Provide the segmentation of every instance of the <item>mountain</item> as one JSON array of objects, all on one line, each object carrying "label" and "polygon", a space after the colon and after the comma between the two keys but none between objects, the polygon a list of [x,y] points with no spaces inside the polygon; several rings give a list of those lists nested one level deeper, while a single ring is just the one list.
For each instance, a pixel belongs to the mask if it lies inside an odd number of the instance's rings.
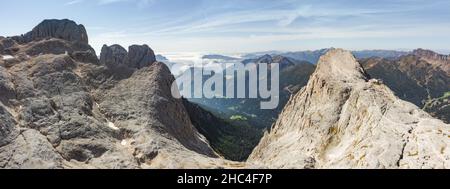
[{"label": "mountain", "polygon": [[448,75],[450,75],[450,55],[442,55],[437,53],[430,50],[420,49],[415,49],[412,54],[416,56],[429,63],[435,67],[442,69]]},{"label": "mountain", "polygon": [[321,57],[316,70],[305,87],[291,99],[276,123],[265,135],[250,157],[249,162],[273,168],[450,168],[450,163],[450,126],[432,117],[412,104],[398,99],[390,89],[378,80],[369,78],[367,73],[350,52],[334,48]]},{"label": "mountain", "polygon": [[[294,59],[300,61],[306,61],[315,64],[318,62],[319,58],[325,54],[330,50],[334,48],[325,48],[327,49],[323,49],[312,51],[308,50],[308,51],[283,52],[274,51],[266,54],[268,55],[274,56],[279,55],[285,57]],[[390,50],[362,50],[360,51],[353,51],[354,56],[359,59],[366,58],[378,57],[381,58],[397,58],[411,53],[407,52]],[[259,53],[254,53],[252,54],[245,55],[243,56],[248,58],[247,59],[251,58],[255,58],[255,55],[261,54]]]},{"label": "mountain", "polygon": [[236,58],[228,56],[213,54],[209,55],[205,55],[201,58],[203,59],[214,60],[229,61],[235,61],[240,59],[238,58]]},{"label": "mountain", "polygon": [[169,59],[166,57],[162,55],[158,54],[157,56],[156,54],[156,60],[160,62],[166,62],[164,63],[169,62]]},{"label": "mountain", "polygon": [[311,51],[305,51],[291,52],[283,53],[280,55],[287,57],[302,61],[306,61],[316,64],[321,56],[325,54],[329,49],[319,49],[321,50]]},{"label": "mountain", "polygon": [[31,31],[25,34],[20,36],[16,36],[12,37],[16,42],[21,43],[28,43],[34,41],[53,38],[62,39],[71,42],[88,43],[88,36],[86,30],[84,26],[80,24],[80,26],[73,21],[67,19],[61,20],[52,19],[50,20],[45,20],[39,24]]},{"label": "mountain", "polygon": [[87,35],[81,26],[67,20],[46,20],[30,32],[20,37],[2,38],[0,42],[9,58],[0,60],[0,168],[129,168],[218,168],[239,166],[243,164],[226,161],[219,157],[204,136],[200,134],[193,124],[182,100],[172,98],[171,87],[175,79],[164,64],[156,61],[152,49],[146,45],[133,45],[127,50],[118,45],[104,46],[99,61],[92,48],[87,43]]},{"label": "mountain", "polygon": [[[245,99],[215,98],[211,99],[197,98],[190,98],[188,100],[196,103],[208,108],[208,110],[214,113],[224,115],[224,117],[232,118],[238,116],[244,119],[249,124],[261,129],[269,128],[277,118],[282,109],[289,99],[291,95],[297,91],[306,84],[311,74],[314,72],[315,66],[309,62],[299,61],[281,56],[275,56],[265,55],[256,59],[249,59],[243,62],[251,63],[280,63],[280,102],[278,107],[274,110],[261,110],[260,103],[266,99],[257,99],[243,98]],[[247,74],[245,77],[247,84],[249,79],[249,78]],[[222,74],[225,79],[229,79],[222,73],[216,73],[218,74]],[[191,70],[191,72],[195,74],[196,72]],[[207,76],[202,79],[207,80]],[[234,80],[236,77],[230,78]]]},{"label": "mountain", "polygon": [[370,58],[376,57],[381,58],[396,58],[410,54],[411,53],[403,51],[387,50],[363,50],[359,51],[354,51],[352,52],[357,59]]},{"label": "mountain", "polygon": [[[395,92],[395,94],[402,99],[413,103],[422,108],[424,108],[426,104],[428,104],[427,111],[432,114],[446,121],[450,120],[450,115],[439,109],[446,109],[445,107],[447,106],[445,102],[437,103],[446,98],[445,96],[450,90],[450,75],[446,70],[450,64],[450,63],[445,63],[447,56],[438,54],[428,50],[417,49],[412,54],[399,57],[395,59],[375,58],[361,59],[360,61],[366,70],[372,77],[380,79]],[[438,107],[440,105],[443,107]]]},{"label": "mountain", "polygon": [[280,67],[281,70],[294,65],[303,63],[306,61],[300,61],[290,58],[279,55],[272,56],[267,54],[266,55],[253,59],[246,59],[242,61],[243,64],[247,64],[251,63],[260,64],[262,63],[267,64],[277,63],[281,66]]}]

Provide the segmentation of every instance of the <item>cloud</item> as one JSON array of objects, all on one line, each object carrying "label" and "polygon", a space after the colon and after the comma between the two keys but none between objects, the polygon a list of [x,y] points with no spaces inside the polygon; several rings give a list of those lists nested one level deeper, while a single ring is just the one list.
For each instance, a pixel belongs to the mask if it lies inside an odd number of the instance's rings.
[{"label": "cloud", "polygon": [[125,2],[135,3],[138,8],[144,8],[152,4],[155,0],[97,0],[99,1],[98,4],[101,5],[107,5],[116,3]]},{"label": "cloud", "polygon": [[72,0],[74,1],[70,1],[64,4],[66,6],[68,6],[78,4],[83,2],[85,0]]}]

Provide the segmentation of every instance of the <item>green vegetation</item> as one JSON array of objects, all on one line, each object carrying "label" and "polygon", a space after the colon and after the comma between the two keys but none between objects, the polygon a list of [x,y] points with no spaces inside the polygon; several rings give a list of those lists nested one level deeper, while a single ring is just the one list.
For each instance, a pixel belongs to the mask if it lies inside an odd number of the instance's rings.
[{"label": "green vegetation", "polygon": [[445,93],[444,93],[443,97],[440,98],[446,98],[450,97],[450,91],[449,91]]},{"label": "green vegetation", "polygon": [[233,116],[234,120],[226,118],[223,118],[224,114],[218,112],[214,113],[209,112],[210,110],[195,104],[185,101],[185,105],[192,121],[197,130],[206,137],[215,151],[227,159],[235,161],[245,161],[259,142],[262,137],[263,129],[258,129],[247,122],[245,117],[241,116]]},{"label": "green vegetation", "polygon": [[231,116],[230,120],[235,121],[245,121],[249,120],[245,117],[240,115],[235,115]]}]

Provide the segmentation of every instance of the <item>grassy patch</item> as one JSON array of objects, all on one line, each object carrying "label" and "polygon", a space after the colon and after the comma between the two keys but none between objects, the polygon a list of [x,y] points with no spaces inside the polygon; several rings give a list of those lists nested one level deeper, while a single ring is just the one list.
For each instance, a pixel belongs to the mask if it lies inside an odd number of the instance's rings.
[{"label": "grassy patch", "polygon": [[240,115],[235,115],[231,116],[230,120],[235,121],[245,121],[249,120],[245,117]]}]

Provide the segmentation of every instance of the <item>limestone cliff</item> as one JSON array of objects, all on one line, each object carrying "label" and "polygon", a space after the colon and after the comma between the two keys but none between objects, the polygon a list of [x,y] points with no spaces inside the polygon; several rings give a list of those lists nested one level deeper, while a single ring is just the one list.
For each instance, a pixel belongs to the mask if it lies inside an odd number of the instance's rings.
[{"label": "limestone cliff", "polygon": [[369,78],[361,66],[350,52],[338,49],[334,49],[321,57],[316,71],[312,76],[307,86],[302,89],[299,93],[293,96],[274,126],[264,137],[249,159],[250,162],[266,166],[270,168],[450,168],[450,125],[445,124],[441,121],[433,118],[413,104],[398,99],[389,88],[380,81]]}]

